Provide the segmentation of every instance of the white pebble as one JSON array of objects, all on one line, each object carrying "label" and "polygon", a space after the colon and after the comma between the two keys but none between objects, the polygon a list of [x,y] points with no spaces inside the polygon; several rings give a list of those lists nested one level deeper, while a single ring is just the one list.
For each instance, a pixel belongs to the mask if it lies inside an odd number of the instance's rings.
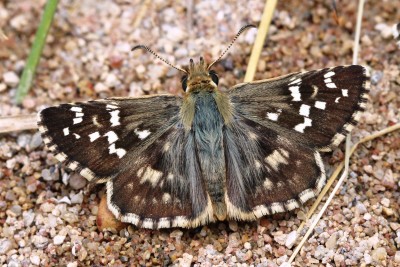
[{"label": "white pebble", "polygon": [[0,92],[5,91],[7,87],[5,83],[0,83]]},{"label": "white pebble", "polygon": [[120,82],[115,74],[111,73],[108,73],[105,79],[105,85],[108,87],[112,87],[116,86],[120,84]]},{"label": "white pebble", "polygon": [[35,265],[40,265],[40,257],[37,255],[31,255],[30,258],[31,263]]},{"label": "white pebble", "polygon": [[60,245],[64,242],[65,238],[65,236],[57,235],[55,237],[54,235],[53,241],[54,245]]},{"label": "white pebble", "polygon": [[104,84],[100,82],[95,84],[94,89],[97,93],[104,92],[108,91],[108,87]]},{"label": "white pebble", "polygon": [[41,249],[45,248],[47,246],[48,242],[48,238],[44,237],[45,236],[36,235],[34,237],[33,235],[32,241],[36,248]]},{"label": "white pebble", "polygon": [[297,238],[297,232],[295,231],[290,232],[287,236],[286,243],[285,241],[285,246],[290,249],[294,244]]},{"label": "white pebble", "polygon": [[3,79],[5,83],[9,86],[14,87],[19,84],[19,78],[14,72],[10,71],[9,72],[5,72],[3,75]]},{"label": "white pebble", "polygon": [[400,263],[400,251],[397,251],[395,254],[394,258],[394,262],[399,263]]},{"label": "white pebble", "polygon": [[245,242],[244,244],[244,248],[248,250],[252,249],[251,248],[251,244],[249,242]]},{"label": "white pebble", "polygon": [[390,200],[388,198],[384,198],[381,200],[381,204],[385,207],[389,207],[390,205]]},{"label": "white pebble", "polygon": [[372,217],[370,213],[365,213],[363,217],[365,220],[369,221],[371,218]]},{"label": "white pebble", "polygon": [[70,195],[71,203],[72,204],[81,204],[83,201],[83,194],[81,190],[80,192],[76,194],[72,194]]}]

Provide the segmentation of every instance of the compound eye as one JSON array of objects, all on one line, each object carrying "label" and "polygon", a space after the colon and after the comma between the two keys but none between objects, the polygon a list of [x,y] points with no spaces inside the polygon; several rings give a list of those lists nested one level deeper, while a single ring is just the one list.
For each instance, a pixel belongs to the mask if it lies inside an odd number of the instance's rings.
[{"label": "compound eye", "polygon": [[217,85],[218,85],[219,79],[219,78],[215,71],[214,70],[210,70],[212,71],[209,71],[209,74],[213,82]]},{"label": "compound eye", "polygon": [[181,79],[182,88],[186,93],[187,85],[187,80],[188,76],[186,75],[184,75]]}]

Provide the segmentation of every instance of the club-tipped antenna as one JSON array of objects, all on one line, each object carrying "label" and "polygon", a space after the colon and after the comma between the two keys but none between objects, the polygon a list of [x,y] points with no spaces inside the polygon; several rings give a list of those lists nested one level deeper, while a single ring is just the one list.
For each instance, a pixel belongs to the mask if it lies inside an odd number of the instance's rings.
[{"label": "club-tipped antenna", "polygon": [[250,28],[258,28],[254,25],[250,24],[243,26],[238,32],[235,36],[231,42],[228,46],[219,57],[208,66],[207,70],[208,70],[217,62],[224,56],[235,42],[240,35],[246,30]]},{"label": "club-tipped antenna", "polygon": [[187,71],[181,68],[175,66],[167,60],[163,58],[160,56],[147,46],[145,45],[136,45],[130,50],[133,51],[139,49],[143,49],[152,54],[157,58],[173,68],[174,68],[179,71],[183,72],[187,74]]}]

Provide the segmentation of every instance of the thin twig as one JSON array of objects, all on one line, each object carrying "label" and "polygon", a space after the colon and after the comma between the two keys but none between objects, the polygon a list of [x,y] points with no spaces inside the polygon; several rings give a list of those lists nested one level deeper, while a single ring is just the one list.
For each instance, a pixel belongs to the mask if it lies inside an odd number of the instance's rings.
[{"label": "thin twig", "polygon": [[134,29],[138,27],[142,20],[145,15],[149,5],[150,5],[151,1],[149,0],[145,0],[142,5],[138,13],[137,14],[133,24],[133,27]]},{"label": "thin twig", "polygon": [[30,115],[23,115],[8,117],[0,118],[0,133],[4,133],[20,131],[25,130],[35,130],[37,129],[36,114],[32,114]]},{"label": "thin twig", "polygon": [[258,31],[256,38],[251,54],[245,75],[244,82],[249,82],[253,80],[264,43],[265,39],[267,35],[272,18],[277,4],[277,0],[267,0],[264,9],[263,14]]}]

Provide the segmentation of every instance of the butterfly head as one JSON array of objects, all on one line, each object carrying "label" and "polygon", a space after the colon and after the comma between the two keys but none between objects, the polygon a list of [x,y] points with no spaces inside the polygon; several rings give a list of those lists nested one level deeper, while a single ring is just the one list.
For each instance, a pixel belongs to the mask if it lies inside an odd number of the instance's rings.
[{"label": "butterfly head", "polygon": [[185,92],[192,93],[197,93],[201,91],[212,91],[216,90],[218,84],[219,78],[214,70],[210,70],[202,57],[200,57],[199,63],[195,63],[191,58],[190,63],[186,73],[182,78],[181,83],[182,81],[182,87]]}]

